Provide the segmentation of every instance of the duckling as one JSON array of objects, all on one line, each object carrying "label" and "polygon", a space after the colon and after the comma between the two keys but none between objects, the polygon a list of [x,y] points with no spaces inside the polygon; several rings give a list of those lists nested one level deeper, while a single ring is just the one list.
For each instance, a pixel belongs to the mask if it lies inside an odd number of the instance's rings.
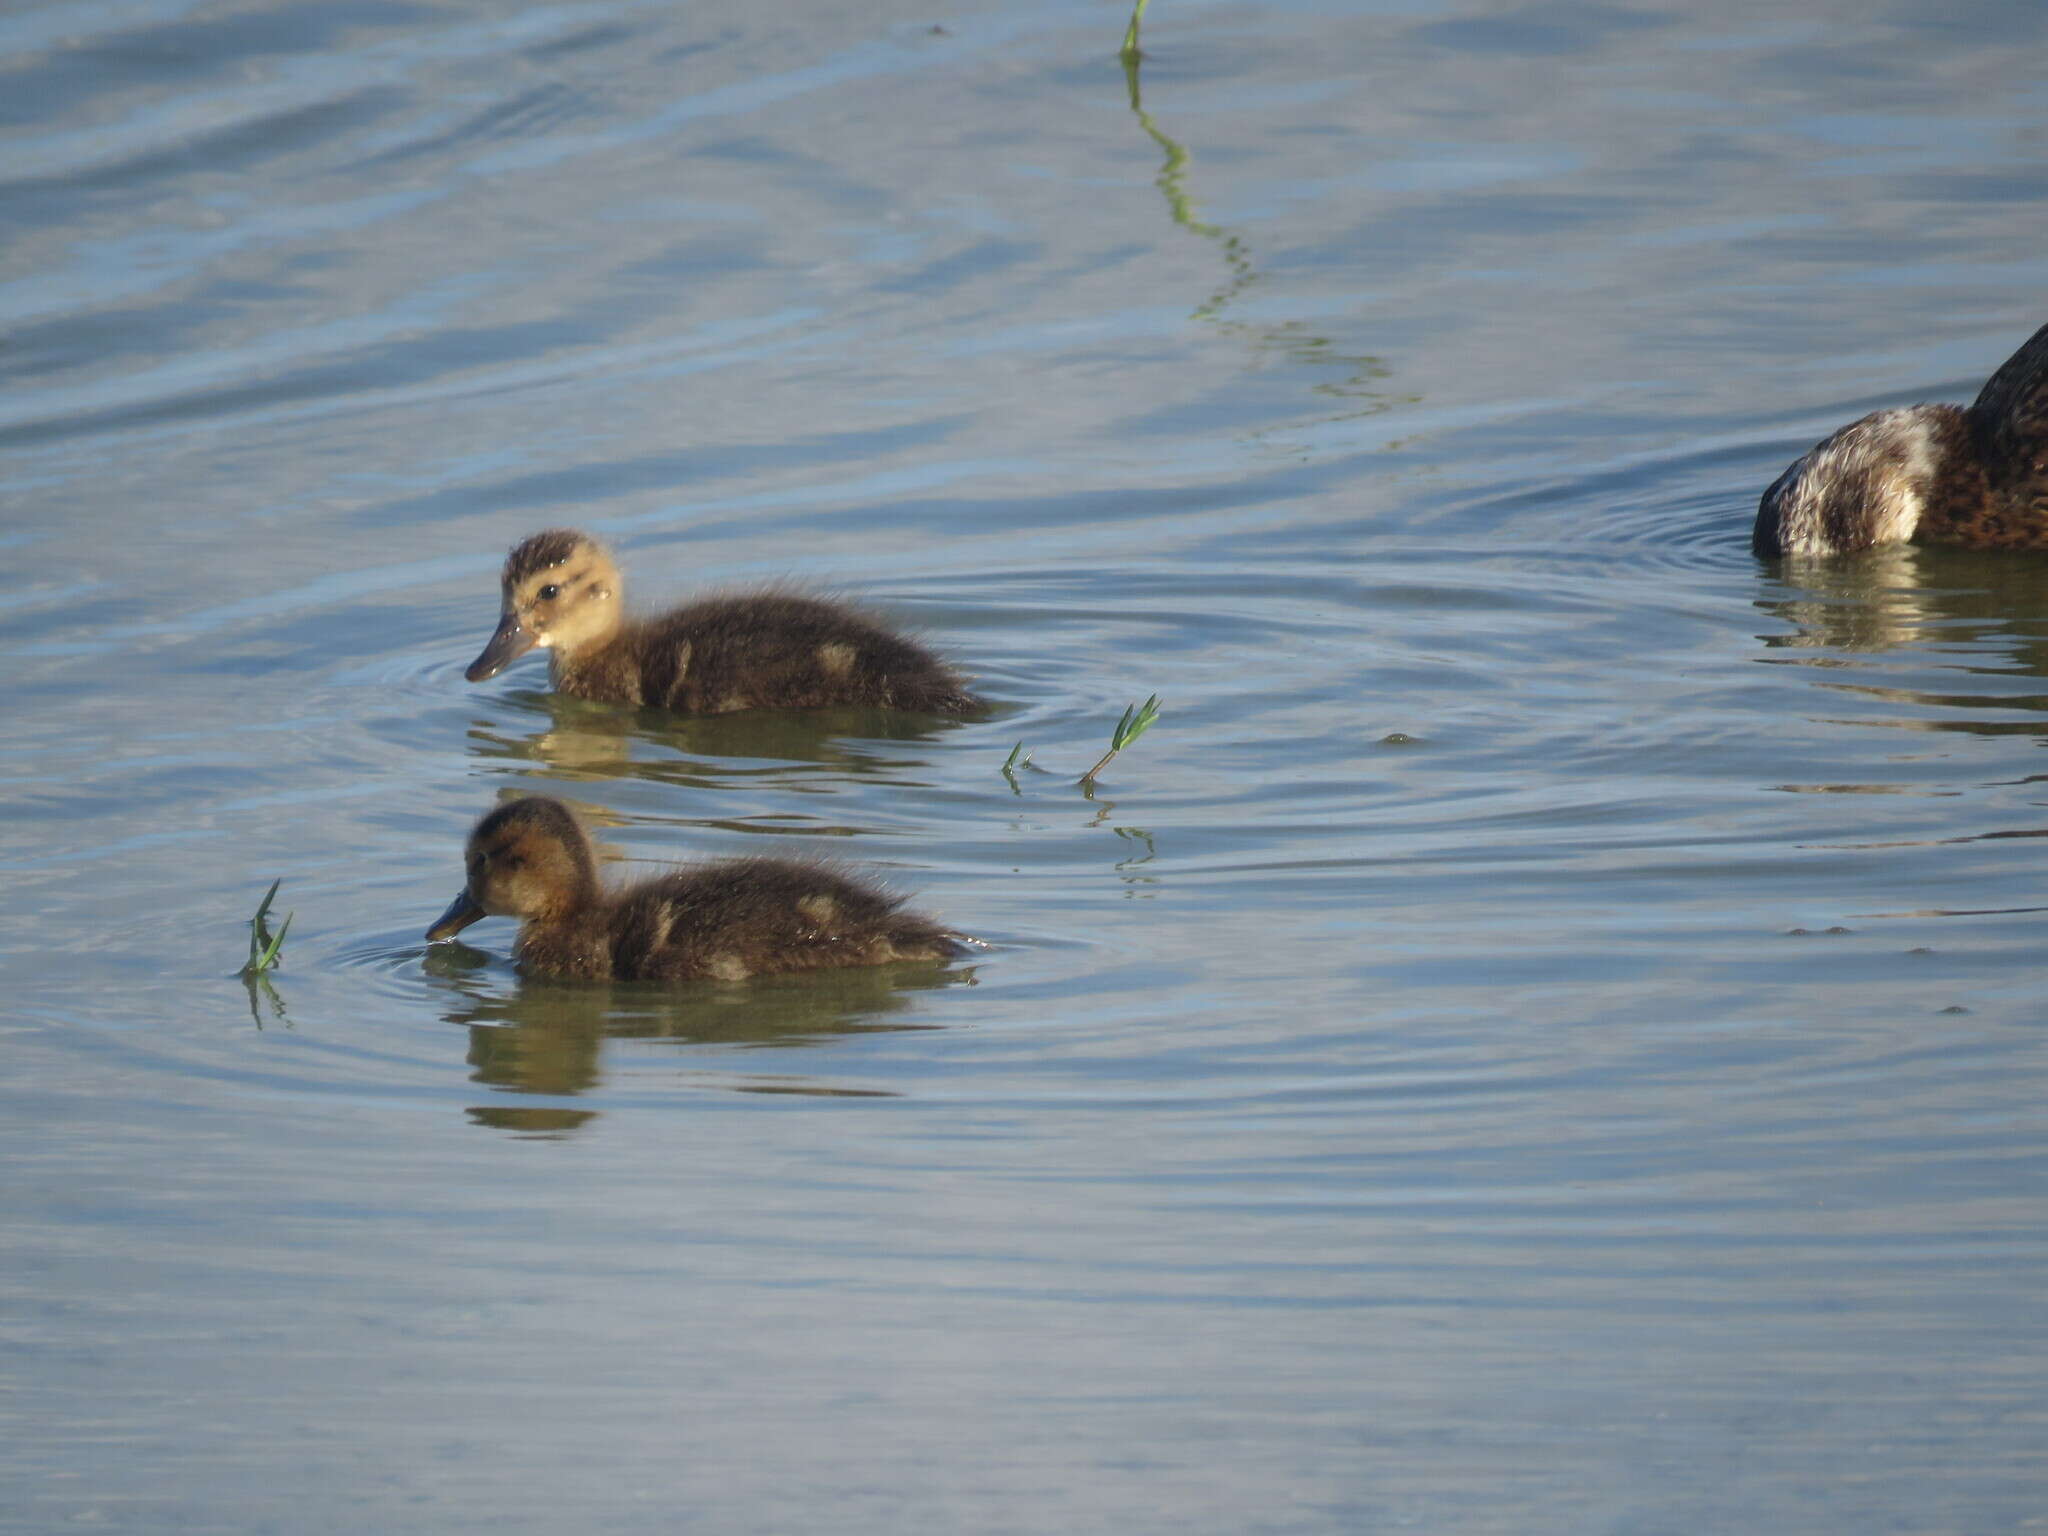
[{"label": "duckling", "polygon": [[841,602],[775,589],[709,597],[643,620],[622,615],[620,573],[608,550],[580,531],[555,529],[533,535],[512,548],[502,572],[503,611],[496,632],[465,674],[471,682],[486,680],[534,647],[549,649],[553,685],[564,693],[608,702],[658,705],[695,715],[755,708],[805,708],[850,704],[873,705],[932,713],[963,714],[981,707],[959,676],[925,648]]},{"label": "duckling", "polygon": [[531,975],[577,980],[740,980],[759,974],[953,956],[962,950],[952,933],[924,916],[899,910],[900,899],[850,874],[817,864],[753,857],[708,863],[667,873],[611,893],[602,888],[589,839],[566,805],[551,797],[528,797],[502,805],[479,820],[466,842],[466,886],[425,935],[430,942],[449,938],[487,915],[517,916],[524,922],[515,946],[516,961]]},{"label": "duckling", "polygon": [[1840,553],[1906,541],[1987,549],[2048,549],[2048,326],[2042,327],[1992,375],[1972,405],[1928,404],[1879,411],[1840,429],[1796,461],[1762,495],[1752,536],[1757,555]]}]

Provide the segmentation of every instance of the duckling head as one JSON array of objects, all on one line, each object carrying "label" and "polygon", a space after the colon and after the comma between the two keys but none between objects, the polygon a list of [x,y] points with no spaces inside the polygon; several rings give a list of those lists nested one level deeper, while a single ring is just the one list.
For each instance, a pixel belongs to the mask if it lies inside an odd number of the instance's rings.
[{"label": "duckling head", "polygon": [[564,803],[548,797],[529,797],[510,802],[483,816],[466,841],[466,886],[425,934],[429,941],[447,939],[489,914],[544,920],[559,919],[596,899],[598,891],[595,860],[587,837]]},{"label": "duckling head", "polygon": [[621,621],[621,580],[612,556],[590,536],[573,530],[555,529],[535,534],[511,549],[502,572],[503,609],[496,631],[465,675],[473,683],[493,677],[514,659],[537,647],[571,653],[603,644],[615,634]]},{"label": "duckling head", "polygon": [[1837,431],[1790,466],[1761,496],[1752,545],[1759,555],[1843,552],[1910,540],[1948,473],[1959,434],[1965,433],[1961,411],[1954,406],[1924,405],[1875,412]]}]

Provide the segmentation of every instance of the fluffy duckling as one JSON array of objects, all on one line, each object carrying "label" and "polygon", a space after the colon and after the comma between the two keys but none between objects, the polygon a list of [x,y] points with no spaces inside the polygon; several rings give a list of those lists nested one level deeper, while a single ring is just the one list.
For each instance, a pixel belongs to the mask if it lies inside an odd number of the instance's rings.
[{"label": "fluffy duckling", "polygon": [[1987,549],[2048,549],[2048,326],[2041,328],[1992,376],[1968,410],[1951,404],[1925,404],[1876,412],[1835,432],[1790,466],[1763,494],[1754,528],[1753,548],[1759,555],[1839,553],[1906,541]]},{"label": "fluffy duckling", "polygon": [[467,839],[465,887],[425,935],[431,941],[449,938],[488,914],[522,919],[514,957],[532,975],[578,980],[740,980],[756,974],[948,957],[961,951],[952,934],[929,918],[899,910],[901,900],[855,877],[820,865],[764,858],[733,859],[674,871],[612,893],[602,889],[589,839],[564,803],[546,796],[511,801],[482,817]]},{"label": "fluffy duckling", "polygon": [[547,530],[513,547],[502,571],[503,612],[496,632],[465,674],[472,683],[492,677],[515,658],[537,647],[549,649],[553,684],[562,693],[609,702],[659,705],[685,713],[712,714],[752,708],[805,708],[855,703],[950,715],[980,707],[959,676],[926,649],[840,602],[773,589],[706,598],[646,619],[628,619],[622,612],[620,574],[609,552],[589,536],[573,530]]}]

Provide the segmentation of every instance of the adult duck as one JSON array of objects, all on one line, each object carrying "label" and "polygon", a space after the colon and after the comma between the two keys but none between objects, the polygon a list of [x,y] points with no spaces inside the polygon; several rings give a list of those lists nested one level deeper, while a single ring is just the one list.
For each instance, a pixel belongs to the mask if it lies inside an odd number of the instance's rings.
[{"label": "adult duck", "polygon": [[1926,404],[1878,411],[1840,429],[1797,460],[1762,495],[1753,535],[1753,548],[1760,556],[1832,554],[1906,542],[1987,549],[2048,549],[2048,326],[2043,327],[1992,375],[1972,405]]}]

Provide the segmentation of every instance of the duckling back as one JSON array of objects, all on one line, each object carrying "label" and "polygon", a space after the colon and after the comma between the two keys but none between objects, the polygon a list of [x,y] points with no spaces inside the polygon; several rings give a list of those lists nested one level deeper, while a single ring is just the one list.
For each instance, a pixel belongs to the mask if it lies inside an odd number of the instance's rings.
[{"label": "duckling back", "polygon": [[961,950],[948,931],[929,918],[902,910],[899,898],[847,872],[822,865],[753,857],[704,865],[645,881],[609,901],[559,922],[526,924],[516,954],[523,967],[536,974],[579,979],[678,981],[701,979],[740,980],[755,975],[824,968],[877,965],[897,960],[946,958]]},{"label": "duckling back", "polygon": [[980,707],[959,676],[924,647],[843,603],[786,591],[766,590],[712,597],[624,627],[614,643],[591,655],[556,651],[553,677],[560,690],[583,697],[658,705],[691,714],[715,714],[754,708],[809,708],[851,704],[956,715]]}]

